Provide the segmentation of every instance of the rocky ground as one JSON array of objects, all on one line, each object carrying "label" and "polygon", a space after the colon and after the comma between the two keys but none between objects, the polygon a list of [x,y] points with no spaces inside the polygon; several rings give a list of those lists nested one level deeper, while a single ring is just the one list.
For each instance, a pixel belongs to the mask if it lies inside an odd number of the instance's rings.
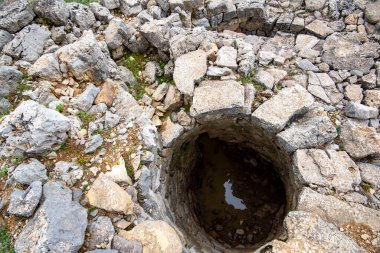
[{"label": "rocky ground", "polygon": [[379,118],[380,96],[380,1],[361,0],[105,0],[84,4],[59,0],[5,0],[0,6],[0,190],[0,252],[52,252],[135,252],[154,253],[243,251],[243,245],[239,250],[228,249],[228,245],[194,243],[187,232],[172,218],[176,209],[167,202],[165,161],[170,160],[173,145],[185,133],[216,119],[230,118],[247,120],[251,126],[260,130],[292,162],[289,171],[295,196],[292,209],[287,212],[282,235],[265,246],[266,252],[380,252],[380,127]]}]

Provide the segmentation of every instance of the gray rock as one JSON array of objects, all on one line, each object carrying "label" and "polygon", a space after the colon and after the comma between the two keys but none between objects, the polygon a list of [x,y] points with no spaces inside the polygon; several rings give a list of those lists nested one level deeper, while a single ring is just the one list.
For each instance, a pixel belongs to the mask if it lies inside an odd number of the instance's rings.
[{"label": "gray rock", "polygon": [[7,55],[4,55],[0,56],[0,66],[8,66],[12,65],[12,57],[11,57]]},{"label": "gray rock", "polygon": [[29,185],[36,181],[46,182],[48,180],[46,167],[36,159],[32,158],[29,162],[20,164],[20,165],[16,167],[12,174],[13,178],[20,184]]},{"label": "gray rock", "polygon": [[311,249],[322,252],[353,253],[360,252],[364,252],[362,248],[352,239],[339,230],[337,227],[321,219],[318,215],[307,212],[299,211],[292,211],[285,217],[284,224],[288,236],[286,242],[275,240],[273,242],[272,250],[274,253],[287,252],[307,252]]},{"label": "gray rock", "polygon": [[273,89],[274,83],[275,81],[273,76],[268,72],[264,70],[259,70],[256,75],[255,75],[253,79],[257,82],[261,83],[266,89]]},{"label": "gray rock", "polygon": [[324,7],[326,0],[305,0],[306,9],[310,11],[313,11],[322,9]]},{"label": "gray rock", "polygon": [[82,4],[76,3],[68,3],[67,6],[69,10],[70,14],[70,18],[72,22],[76,24],[82,31],[89,30],[93,26],[96,21],[94,14],[92,12],[88,6]]},{"label": "gray rock", "polygon": [[73,99],[73,102],[72,102],[74,106],[75,107],[83,111],[89,111],[94,102],[96,97],[99,93],[100,92],[100,88],[91,83],[89,83],[86,88],[83,92]]},{"label": "gray rock", "polygon": [[180,92],[186,95],[193,96],[195,82],[199,80],[206,74],[207,68],[207,57],[206,53],[202,50],[197,50],[178,57],[175,62],[175,67],[173,77],[176,86]]},{"label": "gray rock", "polygon": [[[314,88],[313,88],[314,93],[312,94],[322,99],[327,103],[338,103],[342,100],[344,96],[336,87],[335,83],[327,73],[314,73],[310,71],[308,73],[309,80],[308,78],[309,86],[313,85],[322,87],[323,88],[323,92],[319,91]],[[318,93],[314,92],[317,91]],[[327,95],[328,99],[326,97]]]},{"label": "gray rock", "polygon": [[245,17],[254,17],[259,20],[266,20],[267,18],[266,10],[264,6],[265,1],[259,0],[248,0],[246,1],[238,1],[236,6],[237,10],[238,17],[242,18]]},{"label": "gray rock", "polygon": [[237,40],[236,43],[237,48],[238,52],[237,60],[238,62],[238,70],[239,74],[245,77],[249,75],[252,71],[255,65],[255,62],[256,58],[254,50],[253,45],[242,40]]},{"label": "gray rock", "polygon": [[217,58],[215,63],[216,65],[222,67],[226,67],[235,70],[237,69],[237,50],[234,48],[230,46],[222,46],[217,53]]},{"label": "gray rock", "polygon": [[167,92],[169,88],[169,85],[165,83],[163,83],[159,85],[154,92],[152,96],[152,98],[156,101],[161,101],[163,99]]},{"label": "gray rock", "polygon": [[168,89],[167,93],[164,100],[164,109],[167,110],[174,110],[181,106],[182,102],[181,97],[181,93],[177,90],[175,86],[171,85],[170,85]]},{"label": "gray rock", "polygon": [[154,21],[143,24],[140,28],[140,33],[148,40],[150,44],[157,48],[161,50],[166,51],[169,49],[169,26],[165,20],[154,20]]},{"label": "gray rock", "polygon": [[70,162],[60,161],[55,164],[55,166],[53,170],[54,178],[60,181],[66,182],[65,183],[69,186],[73,186],[76,182],[82,178],[83,174],[83,169],[77,164],[73,162]]},{"label": "gray rock", "polygon": [[328,22],[326,21],[322,21],[317,19],[312,22],[305,27],[305,30],[315,35],[319,38],[323,39],[330,35],[331,34],[335,32],[328,26]]},{"label": "gray rock", "polygon": [[191,52],[197,50],[206,37],[208,35],[207,34],[204,29],[199,28],[195,28],[190,32],[192,33],[181,33],[172,37],[169,41],[171,58],[176,59],[180,56],[189,52]]},{"label": "gray rock", "polygon": [[375,72],[376,71],[371,71],[369,74],[365,75],[361,78],[360,82],[363,86],[363,87],[367,89],[371,89],[376,87],[377,78]]},{"label": "gray rock", "polygon": [[13,39],[13,35],[8,32],[4,30],[0,30],[0,50],[2,50],[5,45]]},{"label": "gray rock", "polygon": [[120,7],[120,1],[118,0],[100,0],[100,4],[106,7],[107,9],[112,10]]},{"label": "gray rock", "polygon": [[69,129],[69,119],[58,112],[47,108],[31,100],[23,102],[9,115],[4,118],[0,124],[0,136],[5,140],[3,144],[1,154],[7,156],[26,154],[40,154],[58,147],[67,139],[67,132]]},{"label": "gray rock", "polygon": [[224,114],[233,113],[231,114],[240,113],[244,113],[245,99],[245,91],[244,86],[239,83],[235,81],[231,80],[232,81],[204,81],[195,89],[192,106],[190,110],[191,115],[195,117],[199,117],[205,115],[213,115]]},{"label": "gray rock", "polygon": [[92,80],[96,81],[101,82],[105,81],[108,77],[110,72],[110,66],[108,62],[109,56],[103,52],[92,31],[85,31],[80,39],[74,43],[67,45],[62,47],[55,53],[60,63],[65,65],[66,69],[78,80]]},{"label": "gray rock", "polygon": [[360,169],[360,173],[363,181],[369,183],[377,188],[380,188],[380,167],[369,163],[359,163],[358,165]]},{"label": "gray rock", "polygon": [[35,15],[33,11],[32,3],[27,0],[10,0],[8,1],[3,1],[0,5],[0,28],[6,30],[11,33],[15,33],[23,28],[33,21]]},{"label": "gray rock", "polygon": [[13,40],[4,46],[3,51],[14,58],[19,59],[30,62],[34,62],[42,55],[45,43],[49,39],[50,35],[50,31],[46,27],[42,27],[36,24],[31,25],[24,28],[18,33],[16,35]]},{"label": "gray rock", "polygon": [[346,192],[354,190],[354,187],[360,184],[361,180],[359,170],[355,163],[346,152],[342,151],[313,149],[307,150],[303,149],[296,151],[293,157],[294,171],[296,177],[300,184],[309,185],[316,185],[329,188],[334,189],[340,192]]},{"label": "gray rock", "polygon": [[364,125],[359,125],[349,121],[348,121],[343,124],[341,130],[340,139],[341,139],[344,149],[349,153],[351,157],[356,158],[363,158],[369,156],[375,156],[380,157],[380,134],[376,132],[375,128]]},{"label": "gray rock", "polygon": [[66,33],[64,29],[64,26],[59,26],[61,27],[55,27],[51,28],[51,37],[53,41],[57,44],[59,44],[63,42],[66,37]]},{"label": "gray rock", "polygon": [[0,96],[7,96],[11,93],[15,91],[16,91],[18,85],[22,77],[22,73],[12,66],[0,66]]},{"label": "gray rock", "polygon": [[294,13],[290,12],[282,12],[284,13],[280,14],[279,18],[277,19],[276,26],[280,31],[288,31],[290,29],[290,25],[291,25],[294,18]]},{"label": "gray rock", "polygon": [[365,17],[370,23],[375,24],[379,22],[380,20],[380,15],[378,10],[380,9],[380,2],[378,1],[369,1],[366,6],[365,11]]},{"label": "gray rock", "polygon": [[317,146],[322,145],[334,139],[337,135],[336,129],[330,120],[328,116],[319,116],[306,121],[301,123],[295,123],[285,130],[277,134],[277,138],[280,144],[290,153],[302,148],[309,148]]},{"label": "gray rock", "polygon": [[129,241],[120,236],[116,236],[113,238],[112,247],[113,248],[117,250],[121,253],[142,253],[142,246],[141,242],[133,241]]},{"label": "gray rock", "polygon": [[97,20],[107,22],[112,19],[112,16],[109,10],[105,7],[96,2],[92,2],[91,4],[90,2],[90,8],[91,10],[94,14]]},{"label": "gray rock", "polygon": [[101,135],[99,134],[91,136],[88,142],[87,141],[85,145],[85,149],[84,151],[86,154],[91,153],[93,152],[103,144],[103,139]]},{"label": "gray rock", "polygon": [[297,210],[302,211],[313,213],[319,216],[324,220],[335,225],[335,226],[340,227],[349,222],[361,223],[362,224],[367,225],[374,231],[380,231],[380,225],[378,221],[380,217],[380,212],[374,209],[366,207],[360,204],[354,203],[348,203],[344,201],[338,199],[332,196],[328,196],[318,193],[306,187],[302,189],[300,194],[298,203]]},{"label": "gray rock", "polygon": [[89,249],[96,249],[99,245],[103,245],[109,248],[111,247],[111,243],[115,233],[115,230],[113,226],[110,218],[106,216],[99,216],[96,220],[89,224],[88,228],[87,229],[89,234],[90,234],[89,238],[86,242],[88,246]]},{"label": "gray rock", "polygon": [[206,75],[209,76],[219,77],[224,76],[228,76],[233,74],[233,71],[231,69],[224,67],[223,68],[214,66],[209,66],[207,70],[207,71]]},{"label": "gray rock", "polygon": [[45,252],[70,253],[78,252],[84,242],[85,232],[87,225],[87,211],[78,203],[72,201],[72,191],[58,182],[47,182],[43,188],[43,202],[36,212],[33,218],[29,220],[18,237],[15,243],[15,248],[16,252]]},{"label": "gray rock", "polygon": [[57,26],[62,26],[66,25],[70,14],[65,1],[63,0],[36,0],[34,6],[34,11],[37,15],[38,16],[49,21],[53,24]]},{"label": "gray rock", "polygon": [[10,108],[11,110],[11,105],[9,101],[5,98],[1,98],[0,101],[0,114],[4,115],[9,114]]},{"label": "gray rock", "polygon": [[130,0],[120,0],[120,9],[123,14],[129,17],[135,16],[143,10],[141,5],[140,1]]},{"label": "gray rock", "polygon": [[352,102],[350,102],[346,105],[345,110],[345,114],[349,117],[359,119],[373,119],[378,117],[379,113],[378,109],[360,104],[361,103]]},{"label": "gray rock", "polygon": [[105,127],[108,128],[113,128],[118,125],[121,119],[121,117],[119,115],[111,113],[112,112],[107,111],[105,114]]},{"label": "gray rock", "polygon": [[110,49],[114,50],[120,47],[120,46],[127,45],[127,43],[128,39],[132,37],[134,31],[124,23],[124,21],[118,18],[113,18],[110,22],[105,31],[104,30],[105,40],[107,44]]},{"label": "gray rock", "polygon": [[169,117],[164,121],[164,122],[161,128],[160,134],[161,134],[162,143],[164,147],[170,147],[179,136],[184,132],[184,128],[180,125],[176,123],[173,123]]},{"label": "gray rock", "polygon": [[272,133],[277,133],[281,131],[291,119],[298,115],[302,115],[306,113],[310,108],[314,102],[313,96],[309,93],[300,85],[295,85],[295,86],[287,88],[282,89],[279,93],[267,101],[254,111],[252,115],[252,119],[268,131]]},{"label": "gray rock", "polygon": [[10,200],[9,206],[7,210],[8,213],[13,214],[18,216],[29,217],[33,214],[39,202],[42,195],[42,183],[39,181],[34,181],[26,190],[14,189],[11,195]]},{"label": "gray rock", "polygon": [[35,77],[39,77],[46,80],[55,81],[59,81],[62,79],[62,75],[57,57],[56,58],[55,54],[51,53],[52,54],[46,54],[40,57],[28,70],[28,75]]},{"label": "gray rock", "polygon": [[148,63],[147,61],[145,68],[143,72],[143,76],[145,81],[151,84],[155,82],[156,80],[156,76],[158,73],[157,69],[159,69],[160,68],[158,64],[156,62],[150,61]]},{"label": "gray rock", "polygon": [[319,68],[313,64],[307,59],[300,59],[296,61],[296,65],[303,70],[308,71],[318,72],[319,70]]},{"label": "gray rock", "polygon": [[85,252],[87,253],[119,253],[119,251],[114,249],[95,249],[97,250],[87,251]]},{"label": "gray rock", "polygon": [[356,33],[335,33],[328,37],[323,45],[323,50],[322,61],[327,63],[335,69],[340,70],[359,70],[365,74],[369,73],[369,69],[373,66],[374,62],[373,58],[376,57],[376,52],[379,48],[379,44],[371,42],[368,42],[366,36],[362,34]]},{"label": "gray rock", "polygon": [[353,0],[329,0],[329,6],[330,16],[334,19],[339,19],[340,16],[346,16],[352,12],[355,8],[355,4]]}]

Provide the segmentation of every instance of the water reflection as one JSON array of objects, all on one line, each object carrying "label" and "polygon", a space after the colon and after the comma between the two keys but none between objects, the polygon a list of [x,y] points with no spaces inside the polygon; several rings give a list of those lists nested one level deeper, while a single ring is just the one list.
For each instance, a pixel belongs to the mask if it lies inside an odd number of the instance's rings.
[{"label": "water reflection", "polygon": [[229,180],[224,183],[225,193],[225,200],[227,204],[231,205],[236,209],[243,210],[247,209],[246,205],[245,205],[243,200],[238,198],[233,195],[232,184],[230,181],[231,180]]}]

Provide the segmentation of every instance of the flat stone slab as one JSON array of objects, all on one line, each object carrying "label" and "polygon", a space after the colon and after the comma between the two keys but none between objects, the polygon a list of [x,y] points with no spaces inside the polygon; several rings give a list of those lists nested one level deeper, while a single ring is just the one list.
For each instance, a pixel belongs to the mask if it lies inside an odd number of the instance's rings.
[{"label": "flat stone slab", "polygon": [[234,47],[230,46],[224,46],[218,51],[217,55],[217,59],[215,63],[216,65],[221,67],[225,67],[236,70],[237,68],[237,51]]},{"label": "flat stone slab", "polygon": [[326,150],[316,149],[304,149],[296,151],[293,157],[294,165],[294,173],[301,184],[307,185],[311,185],[311,184],[335,189],[341,192],[346,192],[354,189],[354,186],[360,185],[361,179],[359,169],[354,162],[345,151]]},{"label": "flat stone slab", "polygon": [[358,124],[352,122],[346,121],[348,122],[344,123],[341,129],[340,140],[341,138],[344,149],[349,153],[351,157],[356,158],[363,158],[369,156],[373,156],[380,157],[380,135],[375,128]]},{"label": "flat stone slab", "polygon": [[309,188],[303,188],[300,194],[298,203],[297,210],[302,211],[313,213],[319,215],[322,219],[335,225],[339,227],[343,226],[346,222],[354,222],[363,224],[368,225],[372,229],[374,233],[380,231],[380,212],[375,210],[356,203],[348,203],[344,201],[338,199],[332,196],[327,196],[319,193]]},{"label": "flat stone slab", "polygon": [[323,220],[317,215],[306,212],[298,211],[292,211],[285,218],[284,223],[288,236],[286,243],[275,239],[273,242],[273,247],[272,252],[328,252],[351,253],[361,252],[361,248],[351,238],[347,236],[336,227],[333,225]]},{"label": "flat stone slab", "polygon": [[336,129],[330,119],[326,116],[318,116],[306,121],[301,123],[293,124],[288,128],[278,134],[277,138],[279,142],[285,149],[287,152],[291,153],[301,148],[309,148],[317,146],[322,145],[333,140],[337,135]]},{"label": "flat stone slab", "polygon": [[299,85],[295,85],[295,86],[283,89],[276,95],[264,103],[257,109],[253,112],[252,117],[253,121],[257,123],[263,127],[263,128],[272,133],[276,133],[280,132],[293,117],[299,115],[305,114],[310,108],[314,102],[314,98],[306,89]]},{"label": "flat stone slab", "polygon": [[198,50],[188,53],[177,58],[175,62],[175,66],[173,75],[173,79],[178,90],[182,93],[186,95],[192,96],[194,91],[195,81],[199,80],[206,74],[207,68],[207,54],[202,50]]},{"label": "flat stone slab", "polygon": [[232,80],[228,81],[203,81],[200,86],[195,89],[192,106],[190,110],[190,114],[195,117],[201,116],[202,114],[213,115],[223,113],[244,113],[245,91],[244,86],[237,82]]}]

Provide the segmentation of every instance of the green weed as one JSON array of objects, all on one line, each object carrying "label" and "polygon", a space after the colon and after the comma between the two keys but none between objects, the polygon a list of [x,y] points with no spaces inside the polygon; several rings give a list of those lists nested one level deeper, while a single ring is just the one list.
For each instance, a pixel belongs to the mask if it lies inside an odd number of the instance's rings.
[{"label": "green weed", "polygon": [[88,5],[93,2],[100,2],[97,0],[65,0],[67,3],[74,2],[80,3],[86,5]]},{"label": "green weed", "polygon": [[13,253],[15,252],[13,248],[12,250],[11,244],[11,240],[10,236],[7,232],[5,228],[6,227],[4,227],[0,229],[0,252],[3,253]]},{"label": "green weed", "polygon": [[60,104],[56,105],[56,109],[55,107],[56,111],[57,111],[61,113],[64,111],[64,106],[65,108],[64,104]]}]

